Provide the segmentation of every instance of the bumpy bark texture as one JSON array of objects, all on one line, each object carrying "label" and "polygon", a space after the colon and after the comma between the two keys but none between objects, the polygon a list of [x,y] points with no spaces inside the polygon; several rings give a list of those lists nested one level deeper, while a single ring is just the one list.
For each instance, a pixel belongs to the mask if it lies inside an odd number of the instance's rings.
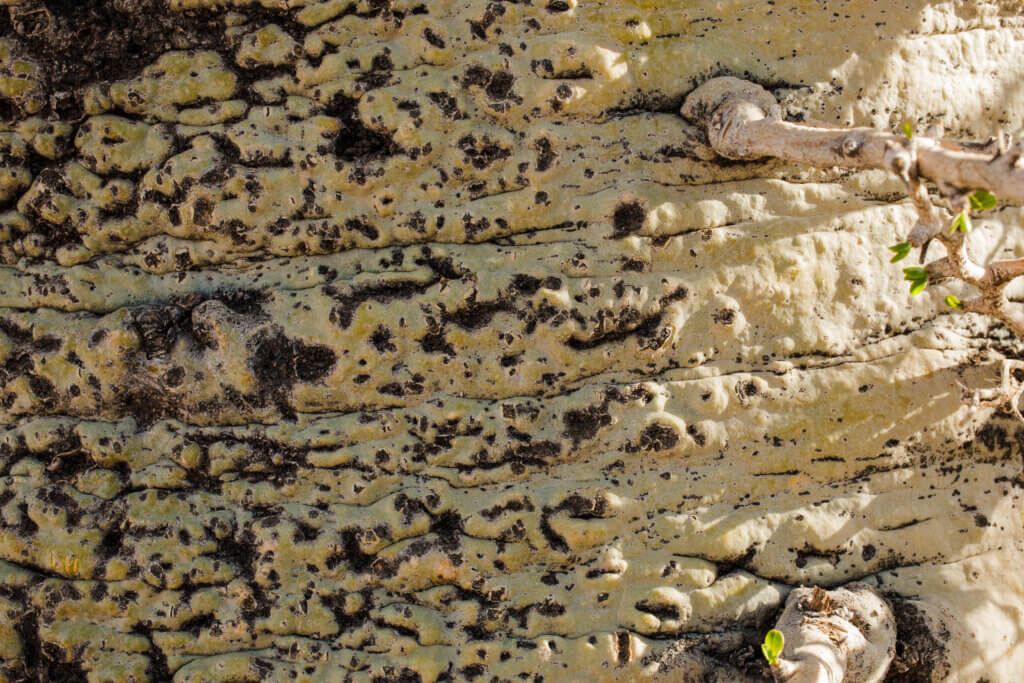
[{"label": "bumpy bark texture", "polygon": [[[820,172],[780,163],[719,160],[677,112],[686,94],[713,75],[732,74],[767,85],[787,115],[884,128],[941,117],[951,137],[974,138],[1021,126],[1024,21],[1019,2],[799,2],[276,0],[2,0],[0,25],[0,382],[0,672],[10,680],[353,680],[760,680],[770,676],[757,647],[793,587],[867,582],[892,604],[898,636],[889,680],[1014,680],[1024,668],[1019,616],[1024,607],[1020,426],[1005,415],[962,405],[960,386],[986,388],[1018,346],[987,319],[944,315],[939,295],[910,297],[883,247],[915,220],[898,182],[879,172]],[[1019,209],[1001,208],[997,223],[976,223],[980,246],[1003,258],[1022,255]]]}]

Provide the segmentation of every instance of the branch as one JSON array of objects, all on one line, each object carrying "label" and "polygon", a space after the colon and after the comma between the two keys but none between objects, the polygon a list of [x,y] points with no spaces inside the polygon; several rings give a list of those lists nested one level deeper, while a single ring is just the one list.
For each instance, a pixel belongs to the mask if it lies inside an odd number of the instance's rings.
[{"label": "branch", "polygon": [[[729,76],[709,80],[686,97],[680,114],[705,133],[710,147],[722,157],[744,160],[773,157],[812,166],[886,170],[902,178],[919,218],[906,238],[911,246],[920,248],[922,263],[929,244],[936,239],[944,245],[948,255],[926,265],[927,282],[956,277],[978,289],[980,295],[961,304],[952,296],[946,301],[957,310],[987,314],[1003,322],[1019,336],[1024,338],[1024,312],[1009,302],[1002,289],[1012,280],[1024,274],[1024,259],[992,262],[986,267],[972,261],[965,238],[970,225],[968,195],[975,190],[994,191],[1001,199],[1024,205],[1024,143],[1009,145],[1002,136],[994,145],[974,146],[941,140],[941,130],[930,136],[899,136],[866,128],[836,129],[820,122],[794,123],[783,120],[781,109],[773,95],[758,85]],[[949,202],[962,229],[949,230],[954,214],[934,205],[924,181],[933,181]],[[918,272],[914,276],[922,280],[925,274]]]},{"label": "branch", "polygon": [[986,189],[1013,203],[1024,204],[1024,167],[1017,165],[1024,153],[1024,144],[1018,143],[993,155],[984,151],[970,151],[961,145],[927,137],[908,138],[865,128],[838,129],[815,123],[803,124],[783,121],[779,107],[772,95],[755,84],[732,77],[712,79],[687,96],[681,111],[683,117],[707,132],[709,144],[720,155],[731,159],[744,160],[773,157],[822,168],[836,167],[889,170],[900,173],[915,167],[914,175],[963,192]]},{"label": "branch", "polygon": [[893,659],[897,634],[895,618],[889,605],[873,588],[863,583],[853,583],[828,592],[818,587],[796,589],[791,592],[775,627],[784,634],[785,645],[778,663],[771,668],[776,681],[788,683],[832,683],[843,681],[854,683],[877,683],[883,680]]}]

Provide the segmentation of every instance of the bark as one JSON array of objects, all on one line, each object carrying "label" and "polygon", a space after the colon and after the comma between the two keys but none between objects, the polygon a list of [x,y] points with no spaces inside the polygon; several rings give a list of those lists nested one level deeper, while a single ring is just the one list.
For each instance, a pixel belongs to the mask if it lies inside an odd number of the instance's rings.
[{"label": "bark", "polygon": [[[1019,426],[991,408],[962,406],[956,383],[988,389],[1014,347],[995,329],[937,313],[931,290],[910,301],[879,248],[909,216],[870,175],[801,174],[778,162],[723,160],[676,113],[686,94],[722,68],[786,86],[785,105],[833,116],[933,104],[937,82],[1001,91],[1024,55],[1015,4],[915,2],[901,13],[876,2],[775,3],[407,2],[141,0],[2,0],[0,25],[0,676],[10,680],[646,681],[763,681],[772,676],[757,647],[796,587],[865,581],[885,594],[899,622],[893,677],[1011,680],[1024,666],[1015,638],[1020,609]],[[984,117],[959,100],[949,104],[953,132],[1024,118],[1009,95]],[[981,50],[994,59],[971,80],[947,50]],[[776,96],[753,95],[767,112]]]}]

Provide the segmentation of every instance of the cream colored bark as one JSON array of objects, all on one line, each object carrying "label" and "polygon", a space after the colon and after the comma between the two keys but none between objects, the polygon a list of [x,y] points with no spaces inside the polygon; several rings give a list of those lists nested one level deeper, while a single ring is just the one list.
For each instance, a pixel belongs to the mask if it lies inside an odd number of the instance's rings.
[{"label": "cream colored bark", "polygon": [[[890,603],[897,626],[893,676],[1013,682],[1024,666],[1018,615],[1024,611],[1019,425],[986,405],[963,406],[958,385],[988,391],[1016,343],[983,316],[947,316],[933,287],[911,298],[884,248],[916,221],[904,187],[887,171],[837,173],[781,162],[721,159],[677,112],[687,94],[723,71],[773,85],[769,103],[837,124],[880,128],[942,110],[951,136],[968,138],[1024,124],[1017,67],[1024,62],[1024,17],[1017,2],[793,2],[293,0],[2,0],[0,12],[0,671],[8,680],[273,681],[765,681],[772,676],[757,647],[798,586],[874,585]],[[996,224],[979,220],[971,245],[996,262],[1020,258],[1024,244],[1008,226],[1023,213],[1004,206]]]}]

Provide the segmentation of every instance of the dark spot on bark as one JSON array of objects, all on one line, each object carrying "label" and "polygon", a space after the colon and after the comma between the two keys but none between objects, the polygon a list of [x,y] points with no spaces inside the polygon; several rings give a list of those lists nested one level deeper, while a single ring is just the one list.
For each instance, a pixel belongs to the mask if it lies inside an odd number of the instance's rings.
[{"label": "dark spot on bark", "polygon": [[209,225],[215,205],[211,200],[204,196],[202,196],[196,199],[193,208],[193,220],[196,225],[203,226]]},{"label": "dark spot on bark", "polygon": [[497,161],[511,156],[511,150],[500,146],[487,135],[483,135],[479,141],[471,132],[458,140],[457,146],[463,153],[466,159],[474,168],[482,170]]},{"label": "dark spot on bark", "polygon": [[677,620],[680,618],[680,612],[678,607],[674,605],[661,603],[653,603],[646,600],[642,600],[635,603],[635,608],[639,611],[650,614],[662,620],[670,619]]},{"label": "dark spot on bark", "polygon": [[344,294],[333,285],[326,285],[322,291],[339,302],[332,310],[329,316],[329,321],[343,329],[347,329],[352,322],[355,313],[359,306],[366,301],[372,300],[386,303],[396,299],[406,299],[424,291],[434,283],[430,282],[425,284],[415,281],[406,281],[400,280],[380,283],[358,288]]},{"label": "dark spot on bark", "polygon": [[634,308],[627,308],[622,310],[614,328],[610,331],[587,340],[582,340],[572,337],[566,342],[569,347],[577,351],[593,349],[603,345],[622,341],[632,336],[636,336],[641,349],[658,349],[666,340],[670,333],[668,329],[660,327],[662,317],[660,313],[648,318],[642,318],[639,312]]},{"label": "dark spot on bark", "polygon": [[736,392],[742,399],[747,398],[751,398],[757,396],[760,392],[755,381],[740,382],[736,386]]},{"label": "dark spot on bark", "polygon": [[386,86],[390,83],[392,73],[394,66],[389,54],[389,49],[385,48],[383,52],[376,55],[371,59],[371,70],[363,74],[356,78],[359,89],[363,91],[368,91]]},{"label": "dark spot on bark", "polygon": [[735,322],[736,310],[726,308],[717,310],[711,315],[715,323],[726,326],[732,325]]},{"label": "dark spot on bark", "polygon": [[497,300],[482,302],[470,301],[463,307],[454,311],[444,313],[443,318],[446,323],[451,323],[463,329],[470,330],[480,329],[490,324],[494,316],[499,313],[511,313],[516,310],[508,300]]},{"label": "dark spot on bark", "polygon": [[468,213],[463,216],[463,227],[468,240],[474,240],[476,236],[488,229],[490,226],[490,222],[487,217],[482,216],[475,220],[472,215]]},{"label": "dark spot on bark", "polygon": [[427,42],[438,49],[443,49],[446,44],[444,40],[429,28],[425,28],[422,35]]},{"label": "dark spot on bark", "polygon": [[539,614],[546,617],[552,618],[564,615],[567,611],[565,606],[548,596],[545,601],[535,606],[535,611]]},{"label": "dark spot on bark", "polygon": [[379,232],[376,227],[360,219],[349,218],[345,222],[345,228],[348,230],[357,232],[372,240],[376,240],[379,236]]},{"label": "dark spot on bark", "polygon": [[685,300],[688,296],[688,291],[686,287],[680,286],[669,294],[662,296],[659,300],[660,305],[664,307],[672,303]]},{"label": "dark spot on bark", "polygon": [[511,73],[503,71],[497,71],[492,76],[486,88],[486,91],[489,97],[496,100],[502,100],[508,98],[514,82],[514,78]]},{"label": "dark spot on bark", "polygon": [[564,553],[569,553],[570,547],[566,540],[551,527],[550,522],[550,517],[557,509],[545,506],[542,510],[541,518],[539,524],[539,529],[547,542],[553,550]]},{"label": "dark spot on bark", "polygon": [[389,329],[382,325],[379,325],[370,337],[370,343],[379,353],[392,352],[397,351],[397,347],[392,341],[393,335]]},{"label": "dark spot on bark", "polygon": [[458,107],[457,100],[452,96],[445,92],[431,92],[426,95],[441,111],[445,118],[456,120],[467,118],[465,114],[460,111]]},{"label": "dark spot on bark", "polygon": [[541,279],[536,277],[525,274],[516,274],[513,278],[511,285],[513,292],[527,296],[532,296],[540,288],[542,283]]},{"label": "dark spot on bark", "polygon": [[339,93],[326,110],[326,114],[340,119],[342,126],[336,141],[334,152],[337,157],[350,162],[364,162],[395,155],[401,151],[399,147],[390,136],[370,129],[363,124],[358,112],[358,99]]},{"label": "dark spot on bark", "polygon": [[56,398],[56,389],[54,383],[50,380],[37,374],[28,374],[28,382],[30,390],[45,403],[54,403]]},{"label": "dark spot on bark", "polygon": [[621,238],[638,231],[643,227],[643,223],[646,216],[646,212],[643,206],[640,202],[635,201],[619,204],[616,208],[613,215],[613,230],[612,238],[616,239]]},{"label": "dark spot on bark", "polygon": [[477,65],[472,65],[464,73],[462,81],[462,87],[479,86],[484,86],[489,82],[492,72],[487,68]]},{"label": "dark spot on bark", "polygon": [[443,332],[435,331],[427,334],[420,340],[421,348],[428,353],[443,353],[448,356],[456,356],[454,348],[447,340]]},{"label": "dark spot on bark", "polygon": [[557,155],[556,155],[548,138],[541,138],[536,141],[534,146],[538,153],[536,164],[536,171],[543,172],[549,169]]},{"label": "dark spot on bark", "polygon": [[181,385],[185,377],[185,369],[179,366],[175,366],[167,371],[164,375],[164,381],[168,387],[176,387]]},{"label": "dark spot on bark", "polygon": [[249,365],[260,386],[260,395],[274,402],[285,416],[293,414],[287,398],[296,382],[300,381],[308,383],[317,382],[330,373],[336,361],[336,355],[329,347],[322,345],[308,345],[301,341],[287,338],[280,326],[274,325],[259,332],[250,339],[248,346],[250,354]]},{"label": "dark spot on bark", "polygon": [[645,428],[641,433],[639,441],[640,448],[647,451],[658,451],[668,449],[677,445],[679,441],[679,435],[677,431],[665,425],[654,423]]},{"label": "dark spot on bark", "polygon": [[948,680],[952,670],[949,660],[951,634],[943,624],[934,632],[930,629],[928,620],[918,607],[908,600],[894,599],[890,596],[889,600],[896,622],[897,637],[895,657],[891,664],[885,680],[888,683],[925,683],[935,680]]},{"label": "dark spot on bark", "polygon": [[597,434],[600,428],[611,424],[612,419],[605,405],[600,405],[577,410],[568,410],[563,417],[564,430],[563,435],[573,440],[574,447],[579,445],[581,441],[593,439]]},{"label": "dark spot on bark", "polygon": [[328,375],[332,370],[336,362],[336,354],[328,346],[315,344],[307,345],[299,341],[293,341],[293,351],[296,375],[299,381],[310,383],[319,381]]},{"label": "dark spot on bark", "polygon": [[706,436],[693,424],[687,426],[687,433],[698,446],[704,446],[706,442]]}]

